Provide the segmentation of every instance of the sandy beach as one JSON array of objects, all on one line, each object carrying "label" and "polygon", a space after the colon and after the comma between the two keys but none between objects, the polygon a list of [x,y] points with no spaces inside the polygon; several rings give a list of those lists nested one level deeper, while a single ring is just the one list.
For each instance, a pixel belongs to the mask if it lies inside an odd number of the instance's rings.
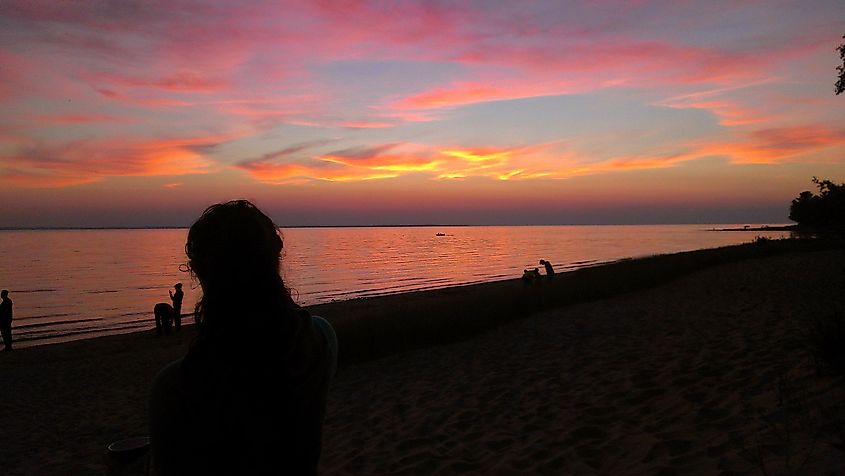
[{"label": "sandy beach", "polygon": [[[845,455],[831,445],[837,439],[829,424],[842,421],[845,385],[818,367],[806,342],[810,318],[845,307],[845,251],[840,249],[786,254],[715,265],[650,288],[549,309],[457,342],[411,349],[373,360],[346,358],[331,388],[321,464],[322,474],[723,474],[844,474]],[[191,338],[190,327],[180,336],[159,339],[149,332],[25,349],[0,355],[0,472],[4,474],[103,474],[102,451],[110,441],[146,434],[146,399],[152,377],[163,364],[182,355]],[[343,332],[344,304],[318,309]]]}]

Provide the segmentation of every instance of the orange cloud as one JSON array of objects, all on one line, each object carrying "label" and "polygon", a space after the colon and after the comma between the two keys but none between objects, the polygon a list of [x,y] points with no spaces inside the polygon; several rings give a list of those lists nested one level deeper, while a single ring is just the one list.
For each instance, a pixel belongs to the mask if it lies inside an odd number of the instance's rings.
[{"label": "orange cloud", "polygon": [[[482,177],[501,181],[569,178],[575,176],[633,170],[664,168],[707,157],[721,156],[736,164],[781,162],[845,144],[845,130],[813,124],[756,130],[726,141],[694,142],[680,145],[672,152],[614,157],[598,162],[573,150],[561,149],[558,142],[516,147],[438,147],[409,143],[393,143],[372,147],[353,147],[327,152],[321,151],[336,140],[321,140],[298,144],[234,165],[259,181],[274,184],[305,183],[311,181],[345,182],[388,179],[410,174],[422,174],[435,179],[458,180],[473,177]],[[206,156],[208,148],[221,141],[220,137],[191,138],[151,141],[126,144],[115,141],[80,141],[53,148],[33,147],[3,158],[5,166],[4,181],[24,186],[52,187],[91,182],[110,176],[152,176],[206,173],[213,167]]]},{"label": "orange cloud", "polygon": [[622,170],[631,170],[648,169],[672,167],[682,162],[699,158],[696,154],[688,154],[644,157],[632,156],[614,159],[598,164],[581,168],[576,170],[582,172],[593,172],[591,173]]},{"label": "orange cloud", "polygon": [[452,163],[442,168],[438,179],[461,179],[480,176],[502,180],[563,179],[575,176],[602,174],[630,170],[656,169],[674,167],[683,163],[709,157],[721,156],[727,158],[731,164],[769,164],[792,160],[838,146],[845,145],[845,130],[818,125],[803,125],[755,130],[731,141],[693,142],[677,146],[675,151],[615,157],[597,162],[584,155],[579,155],[570,151],[554,151],[543,145],[520,149],[476,149],[472,150],[444,149],[439,152],[449,157],[461,160],[465,167]]},{"label": "orange cloud", "polygon": [[709,111],[719,118],[719,124],[726,126],[737,126],[767,122],[776,119],[774,115],[762,112],[760,108],[754,108],[740,104],[737,100],[724,98],[724,94],[773,82],[771,78],[748,83],[742,83],[730,86],[695,92],[668,98],[658,103],[659,105],[678,109],[700,109]]},{"label": "orange cloud", "polygon": [[726,126],[736,126],[767,122],[775,118],[753,109],[741,106],[737,103],[725,100],[710,100],[708,101],[691,101],[680,104],[674,104],[670,107],[679,108],[685,108],[700,109],[710,111],[719,118],[719,124]]},{"label": "orange cloud", "polygon": [[615,158],[602,162],[586,164],[563,173],[571,175],[597,174],[614,171],[663,168],[676,166],[683,162],[718,156],[726,157],[731,164],[771,164],[793,160],[834,147],[845,145],[845,130],[835,129],[820,125],[803,125],[755,130],[733,141],[692,143],[682,146],[683,151],[666,154],[643,155]]},{"label": "orange cloud", "polygon": [[836,129],[821,125],[801,125],[762,129],[751,132],[741,141],[732,143],[714,144],[703,147],[701,153],[709,155],[724,155],[730,157],[733,163],[771,164],[785,161],[808,154],[845,144],[845,129]]},{"label": "orange cloud", "polygon": [[395,127],[397,124],[389,122],[365,121],[346,121],[339,124],[342,127],[350,129],[375,129],[388,128]]},{"label": "orange cloud", "polygon": [[[310,151],[327,143],[327,141],[301,144],[265,155],[260,158],[240,162],[236,167],[246,171],[259,181],[267,183],[282,184],[314,180],[329,181],[357,181],[393,178],[405,173],[435,170],[439,166],[436,162],[428,159],[418,153],[417,147],[411,144],[387,144],[375,147],[354,147],[322,154]],[[397,152],[405,148],[405,153]]]},{"label": "orange cloud", "polygon": [[485,177],[500,180],[520,180],[542,178],[561,178],[562,176],[554,164],[571,161],[570,152],[551,151],[555,143],[544,143],[527,146],[512,148],[495,148],[489,147],[466,149],[440,149],[439,153],[453,160],[442,168],[438,178],[443,179],[461,179],[469,177]]},{"label": "orange cloud", "polygon": [[17,185],[31,187],[54,187],[88,183],[115,176],[155,176],[201,174],[209,172],[212,168],[212,162],[206,158],[204,151],[220,142],[223,138],[214,136],[179,139],[155,140],[134,143],[110,140],[81,140],[54,146],[32,146],[20,149],[15,153],[1,157],[5,165],[13,173],[3,173],[3,180]]},{"label": "orange cloud", "polygon": [[502,150],[498,151],[492,150],[470,150],[448,149],[446,150],[441,150],[440,152],[445,155],[465,160],[469,162],[483,164],[490,164],[494,165],[502,163],[506,161],[514,151],[508,150]]},{"label": "orange cloud", "polygon": [[283,185],[302,183],[306,183],[314,180],[334,182],[362,181],[392,178],[398,177],[399,173],[378,173],[362,168],[339,166],[341,167],[328,167],[317,165],[312,166],[300,164],[256,163],[247,163],[238,165],[241,169],[245,170],[257,180],[264,183]]},{"label": "orange cloud", "polygon": [[417,144],[402,143],[398,144],[387,144],[375,147],[354,147],[323,154],[314,153],[304,161],[301,154],[309,148],[296,146],[275,153],[267,154],[260,158],[242,162],[235,166],[248,172],[259,181],[271,183],[287,183],[291,180],[353,181],[392,178],[413,173],[420,173],[443,179],[457,179],[472,176],[479,176],[502,180],[536,178],[550,175],[550,171],[508,167],[510,156],[517,154],[526,157],[533,155],[546,145],[508,149],[484,148],[464,149],[450,148],[438,149]]},{"label": "orange cloud", "polygon": [[194,146],[203,146],[209,144],[208,139],[190,139],[188,140],[177,140],[155,141],[138,146],[132,159],[138,166],[138,170],[133,175],[157,176],[162,175],[182,175],[207,173],[211,164],[202,154],[196,150]]},{"label": "orange cloud", "polygon": [[319,157],[320,160],[348,166],[396,172],[416,172],[436,170],[443,162],[420,157],[397,155],[382,155],[371,157],[364,159],[352,160],[342,157],[329,155]]},{"label": "orange cloud", "polygon": [[0,168],[0,183],[2,183],[23,188],[58,188],[95,182],[100,179],[95,178],[76,176],[68,176],[58,175],[49,171],[27,170]]}]

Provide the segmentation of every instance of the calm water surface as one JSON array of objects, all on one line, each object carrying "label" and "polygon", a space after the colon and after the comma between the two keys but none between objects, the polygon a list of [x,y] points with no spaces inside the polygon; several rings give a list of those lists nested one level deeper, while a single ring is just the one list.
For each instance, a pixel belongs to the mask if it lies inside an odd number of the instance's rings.
[{"label": "calm water surface", "polygon": [[[539,258],[549,259],[559,272],[624,258],[707,248],[752,241],[756,236],[780,238],[789,232],[715,232],[707,230],[735,225],[664,225],[652,226],[435,227],[371,228],[308,228],[284,229],[283,274],[297,301],[305,305],[347,299],[519,277],[523,269],[537,267]],[[168,291],[177,282],[184,282],[184,312],[191,311],[199,293],[198,285],[179,267],[185,263],[184,248],[187,229],[164,230],[58,230],[0,231],[0,288],[9,289],[15,308],[14,333],[16,342],[26,346],[151,328],[153,306],[156,302],[169,302]]]}]

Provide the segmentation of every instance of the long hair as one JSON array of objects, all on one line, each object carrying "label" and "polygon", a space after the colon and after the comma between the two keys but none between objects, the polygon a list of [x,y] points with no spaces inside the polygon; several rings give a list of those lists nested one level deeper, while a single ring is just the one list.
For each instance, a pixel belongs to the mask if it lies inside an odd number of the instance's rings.
[{"label": "long hair", "polygon": [[236,200],[209,206],[189,230],[185,249],[190,270],[202,286],[203,294],[196,307],[198,334],[180,365],[185,401],[191,409],[184,414],[192,428],[184,451],[191,455],[185,474],[273,474],[283,469],[294,474],[315,474],[320,452],[321,421],[325,403],[325,393],[314,393],[311,377],[325,359],[312,332],[307,332],[311,323],[310,316],[293,302],[279,272],[283,242],[273,221],[247,200]]},{"label": "long hair", "polygon": [[296,308],[280,274],[280,255],[284,244],[275,223],[248,200],[234,200],[209,206],[190,228],[185,248],[190,271],[200,282],[203,293],[195,308],[195,316],[198,327],[198,337],[218,348],[224,343],[226,348],[235,349],[249,341],[272,335],[276,342],[284,343],[292,337],[294,322],[289,318],[292,309]]}]

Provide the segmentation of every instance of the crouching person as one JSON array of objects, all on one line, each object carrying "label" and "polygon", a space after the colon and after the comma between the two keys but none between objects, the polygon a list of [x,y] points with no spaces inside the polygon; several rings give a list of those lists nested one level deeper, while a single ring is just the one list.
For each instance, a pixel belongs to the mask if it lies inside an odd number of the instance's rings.
[{"label": "crouching person", "polygon": [[156,335],[162,335],[162,332],[168,336],[171,332],[173,317],[173,309],[171,305],[166,303],[159,303],[154,306],[154,312],[156,327]]}]

